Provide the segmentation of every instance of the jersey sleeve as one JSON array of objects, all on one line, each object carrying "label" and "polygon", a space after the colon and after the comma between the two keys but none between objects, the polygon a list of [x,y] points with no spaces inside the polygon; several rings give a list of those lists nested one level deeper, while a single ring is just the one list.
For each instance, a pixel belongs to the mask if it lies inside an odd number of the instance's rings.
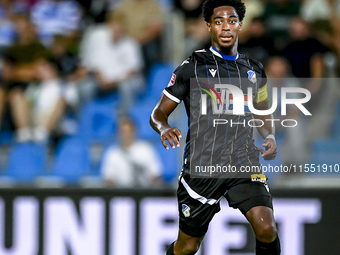
[{"label": "jersey sleeve", "polygon": [[186,60],[178,67],[176,69],[172,75],[170,80],[167,86],[163,91],[163,94],[171,100],[177,103],[180,103],[188,93],[190,86],[190,78],[193,78],[193,66],[191,61],[190,58]]}]

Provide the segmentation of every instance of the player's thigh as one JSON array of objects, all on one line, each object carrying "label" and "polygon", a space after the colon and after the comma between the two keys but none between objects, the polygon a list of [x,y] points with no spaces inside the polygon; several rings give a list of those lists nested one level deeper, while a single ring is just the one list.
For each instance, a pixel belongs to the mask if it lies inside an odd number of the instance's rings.
[{"label": "player's thigh", "polygon": [[229,189],[227,196],[227,198],[231,207],[238,208],[245,216],[250,223],[254,231],[255,235],[257,239],[263,242],[271,242],[275,240],[276,236],[276,228],[273,215],[273,210],[272,197],[270,193],[267,185],[265,182],[257,181],[252,182],[238,184]]},{"label": "player's thigh", "polygon": [[263,206],[268,207],[272,209],[273,208],[272,201],[272,197],[269,191],[268,185],[264,182],[245,180],[247,179],[240,179],[238,183],[234,184],[228,191],[225,197],[228,200],[229,206],[239,210],[245,215],[252,208],[258,206]]},{"label": "player's thigh", "polygon": [[183,174],[180,178],[177,193],[179,216],[179,227],[182,232],[191,237],[203,237],[207,231],[210,222],[216,213],[220,211],[220,207],[219,203],[220,199],[223,195],[223,190],[219,191],[219,188],[222,183],[219,179],[204,179],[192,178],[187,174]]}]

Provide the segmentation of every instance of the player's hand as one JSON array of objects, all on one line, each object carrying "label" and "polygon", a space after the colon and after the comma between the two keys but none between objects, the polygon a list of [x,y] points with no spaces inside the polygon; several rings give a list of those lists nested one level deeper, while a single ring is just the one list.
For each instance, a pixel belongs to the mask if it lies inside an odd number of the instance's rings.
[{"label": "player's hand", "polygon": [[171,128],[164,129],[161,133],[161,139],[163,146],[167,149],[169,149],[169,147],[166,142],[167,140],[171,147],[171,148],[175,149],[177,147],[175,146],[180,147],[180,146],[179,142],[182,137],[181,133],[178,129],[174,127],[169,127]]},{"label": "player's hand", "polygon": [[264,148],[265,146],[265,152],[260,146],[259,149],[262,154],[260,155],[266,160],[271,160],[275,159],[277,152],[277,148],[275,140],[271,139],[272,138],[267,138],[262,145]]}]

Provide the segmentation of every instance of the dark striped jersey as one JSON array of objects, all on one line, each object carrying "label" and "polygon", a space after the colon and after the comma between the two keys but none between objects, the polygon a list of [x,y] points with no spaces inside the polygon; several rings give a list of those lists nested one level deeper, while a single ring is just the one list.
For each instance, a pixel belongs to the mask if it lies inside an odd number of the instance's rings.
[{"label": "dark striped jersey", "polygon": [[[234,56],[228,56],[220,53],[211,47],[210,49],[196,51],[175,70],[167,87],[163,90],[163,94],[176,103],[184,102],[188,118],[188,131],[186,139],[186,146],[184,156],[184,172],[192,172],[194,168],[208,166],[224,166],[259,165],[258,150],[254,145],[253,132],[253,117],[248,106],[248,98],[252,101],[259,102],[259,90],[266,85],[266,76],[262,64],[241,54]],[[234,109],[240,109],[240,102],[242,106],[242,112],[235,114]],[[252,93],[248,95],[248,88],[252,88]]]}]

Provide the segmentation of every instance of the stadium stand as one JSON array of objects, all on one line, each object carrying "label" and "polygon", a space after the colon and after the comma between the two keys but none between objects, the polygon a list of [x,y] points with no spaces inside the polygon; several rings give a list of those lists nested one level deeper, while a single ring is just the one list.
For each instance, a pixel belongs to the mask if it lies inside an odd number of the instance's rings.
[{"label": "stadium stand", "polygon": [[4,181],[14,183],[28,184],[34,182],[37,177],[43,174],[46,168],[47,152],[46,146],[34,143],[17,143],[13,144],[10,148],[6,170],[3,176],[0,177],[2,183]]}]

